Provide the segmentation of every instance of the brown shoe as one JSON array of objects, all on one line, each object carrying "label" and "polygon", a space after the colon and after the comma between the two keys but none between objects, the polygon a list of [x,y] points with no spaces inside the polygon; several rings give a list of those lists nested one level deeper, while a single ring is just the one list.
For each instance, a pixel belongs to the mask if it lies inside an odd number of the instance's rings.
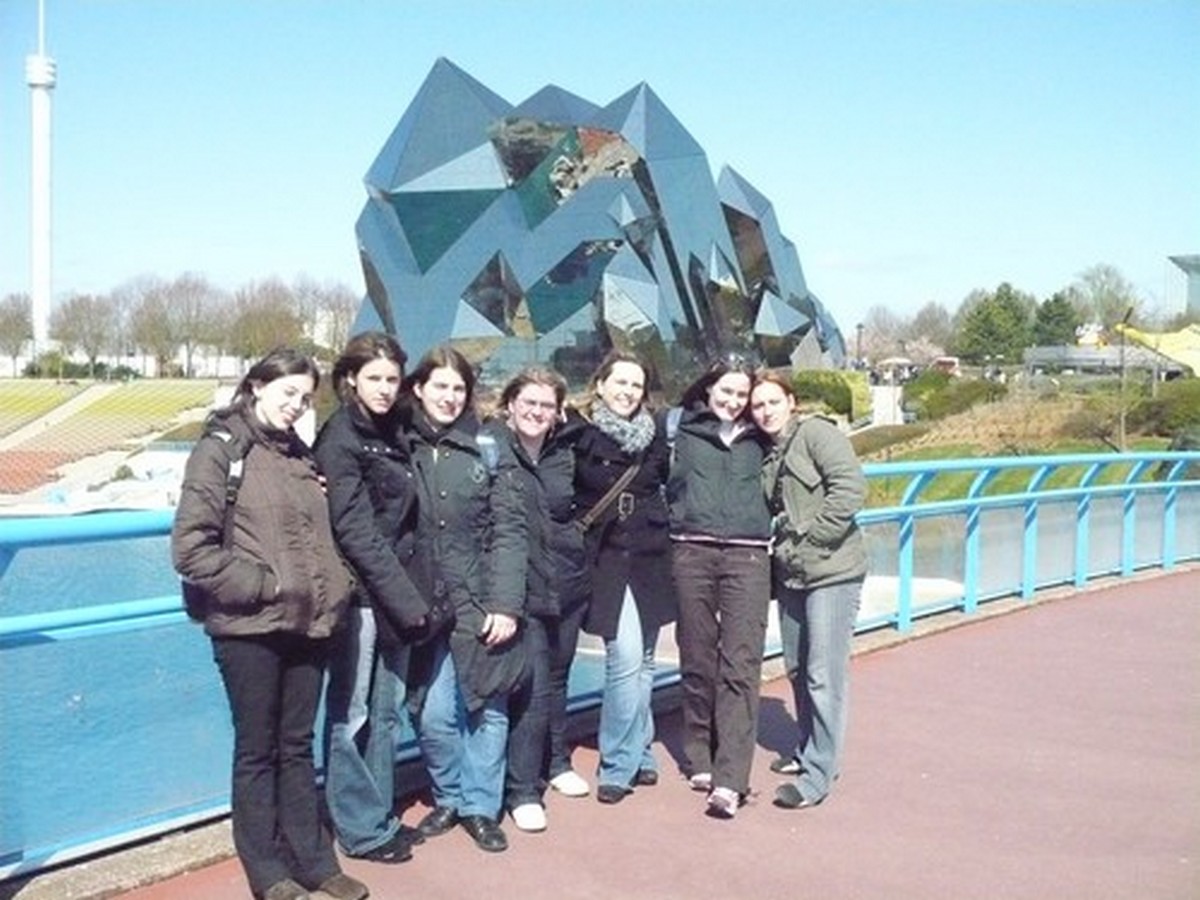
[{"label": "brown shoe", "polygon": [[291,879],[284,879],[273,884],[261,895],[261,900],[310,900],[310,895],[306,889]]},{"label": "brown shoe", "polygon": [[365,900],[369,895],[369,891],[366,885],[343,873],[337,873],[321,883],[318,890],[337,900]]}]

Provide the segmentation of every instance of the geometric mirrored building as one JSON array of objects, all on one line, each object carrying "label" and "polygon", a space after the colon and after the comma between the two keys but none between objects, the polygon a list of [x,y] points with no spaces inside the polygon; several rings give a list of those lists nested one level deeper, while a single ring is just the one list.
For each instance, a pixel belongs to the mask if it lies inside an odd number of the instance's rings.
[{"label": "geometric mirrored building", "polygon": [[653,364],[656,387],[674,391],[713,360],[731,352],[750,353],[767,365],[841,366],[845,358],[845,342],[830,314],[807,289],[795,246],[781,234],[770,202],[729,167],[714,184],[705,152],[644,83],[602,108],[552,85],[514,106],[449,62],[439,59],[365,176],[368,199],[355,228],[368,292],[355,328],[382,328],[398,336],[412,358],[447,340],[478,365],[484,383],[496,384],[529,362],[549,363],[579,387],[611,347],[637,351]]}]

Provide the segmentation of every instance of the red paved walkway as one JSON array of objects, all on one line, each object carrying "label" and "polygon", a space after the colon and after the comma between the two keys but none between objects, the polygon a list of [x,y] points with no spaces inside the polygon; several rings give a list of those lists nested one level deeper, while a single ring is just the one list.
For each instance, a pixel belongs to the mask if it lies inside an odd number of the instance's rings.
[{"label": "red paved walkway", "polygon": [[[790,741],[783,681],[772,682],[764,692],[761,745],[753,782],[760,794],[732,823],[703,817],[701,798],[673,776],[611,808],[589,800],[549,799],[550,831],[538,836],[511,832],[508,853],[486,856],[460,830],[426,843],[412,862],[395,867],[348,862],[346,869],[369,884],[375,898],[462,898],[584,900],[588,898],[890,898],[1057,898],[1200,898],[1200,574],[1192,571],[1097,590],[855,657],[852,720],[844,775],[832,799],[817,809],[790,813],[769,804],[775,782],[766,762]],[[218,900],[249,896],[235,860],[122,895],[128,900]],[[663,763],[677,750],[678,715],[660,719]],[[595,751],[581,747],[575,761],[581,772],[594,767]],[[414,823],[425,810],[420,802],[406,811],[405,820]]]}]

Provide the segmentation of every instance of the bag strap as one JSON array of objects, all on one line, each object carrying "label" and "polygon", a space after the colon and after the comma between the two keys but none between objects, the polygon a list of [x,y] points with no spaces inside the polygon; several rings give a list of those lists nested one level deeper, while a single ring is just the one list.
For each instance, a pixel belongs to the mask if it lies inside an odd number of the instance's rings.
[{"label": "bag strap", "polygon": [[589,530],[594,523],[631,482],[640,469],[642,462],[640,460],[630,465],[599,500],[577,520],[578,526],[584,531]]}]

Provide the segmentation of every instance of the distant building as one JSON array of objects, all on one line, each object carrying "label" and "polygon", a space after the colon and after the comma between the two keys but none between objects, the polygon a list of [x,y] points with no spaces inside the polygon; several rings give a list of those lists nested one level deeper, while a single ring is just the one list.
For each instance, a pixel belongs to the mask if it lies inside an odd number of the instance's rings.
[{"label": "distant building", "polygon": [[1178,267],[1187,275],[1186,312],[1190,315],[1200,315],[1200,254],[1192,255],[1171,256],[1167,258]]},{"label": "distant building", "polygon": [[495,383],[532,361],[555,366],[573,385],[581,385],[610,348],[639,351],[651,364],[653,385],[670,393],[727,352],[748,355],[767,365],[843,366],[846,358],[843,336],[826,307],[807,289],[795,245],[781,233],[770,202],[728,166],[714,182],[705,152],[648,86],[642,83],[603,107],[549,84],[515,107],[445,59],[435,65],[365,176],[368,199],[356,227],[367,292],[354,329],[383,328],[398,335],[411,357],[447,340],[479,366],[485,383]]}]

